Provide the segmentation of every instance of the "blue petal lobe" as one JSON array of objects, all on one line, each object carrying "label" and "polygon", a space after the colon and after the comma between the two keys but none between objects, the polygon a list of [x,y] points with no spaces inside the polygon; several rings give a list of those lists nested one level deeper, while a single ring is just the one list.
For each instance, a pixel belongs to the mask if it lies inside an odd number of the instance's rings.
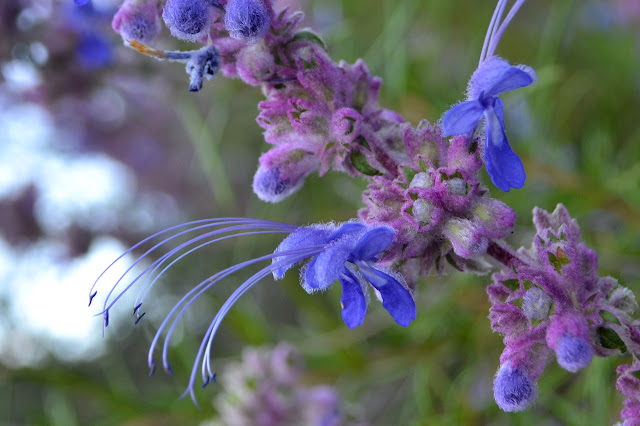
[{"label": "blue petal lobe", "polygon": [[502,103],[497,97],[495,104],[498,107],[489,109],[485,112],[486,124],[486,141],[485,158],[487,171],[490,176],[492,181],[497,187],[506,192],[509,192],[510,188],[520,188],[524,185],[526,178],[523,165],[518,155],[515,154],[510,147],[506,136],[504,132],[504,126],[500,121],[504,119],[498,115],[502,109]]},{"label": "blue petal lobe", "polygon": [[477,126],[482,116],[484,109],[483,105],[476,99],[464,102],[463,102],[453,107],[446,112],[442,120],[442,125],[445,137],[467,134],[473,132]]},{"label": "blue petal lobe", "polygon": [[348,222],[341,226],[330,235],[329,239],[332,241],[339,239],[347,235],[351,235],[358,234],[365,232],[367,228],[364,224],[359,223],[355,222]]},{"label": "blue petal lobe", "polygon": [[[329,243],[329,237],[333,231],[333,228],[329,227],[301,227],[292,233],[283,240],[276,249],[274,253],[285,252],[311,246],[322,245]],[[282,279],[287,270],[291,268],[296,262],[281,267],[273,271],[273,275],[275,279]],[[285,256],[281,257],[275,257],[272,262],[274,264],[284,260]]]},{"label": "blue petal lobe", "polygon": [[342,307],[341,315],[346,325],[351,329],[361,325],[366,314],[367,306],[366,298],[358,280],[346,267],[344,273],[340,275],[339,279],[342,285],[342,296],[340,300]]},{"label": "blue petal lobe", "polygon": [[495,96],[502,93],[527,86],[534,82],[534,80],[531,75],[522,69],[515,67],[510,67],[489,87],[485,91],[485,96]]},{"label": "blue petal lobe", "polygon": [[91,0],[74,0],[74,1],[76,5],[81,6],[86,4]]},{"label": "blue petal lobe", "polygon": [[313,290],[324,290],[336,280],[345,270],[345,264],[349,257],[353,244],[348,238],[346,241],[342,240],[327,247],[325,251],[316,256],[309,264],[305,273],[305,280],[307,285]]},{"label": "blue petal lobe", "polygon": [[357,264],[362,274],[371,284],[375,288],[380,292],[383,306],[390,314],[399,325],[406,327],[416,318],[416,309],[414,300],[409,291],[399,283],[396,279],[381,271],[372,267],[364,262],[358,262]]},{"label": "blue petal lobe", "polygon": [[354,259],[364,261],[375,260],[376,256],[382,252],[392,243],[395,233],[392,228],[385,226],[380,226],[370,230],[361,237],[351,252]]}]

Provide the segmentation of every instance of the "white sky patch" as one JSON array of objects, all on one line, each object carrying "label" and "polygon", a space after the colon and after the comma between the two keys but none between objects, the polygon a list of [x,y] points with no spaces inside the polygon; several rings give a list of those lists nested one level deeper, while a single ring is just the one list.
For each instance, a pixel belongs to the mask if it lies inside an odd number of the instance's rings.
[{"label": "white sky patch", "polygon": [[40,196],[36,205],[36,216],[39,222],[48,231],[54,234],[56,229],[68,227],[73,221],[94,229],[113,229],[117,224],[117,216],[124,206],[131,203],[135,187],[135,178],[124,165],[104,155],[94,154],[70,157],[60,156],[50,156],[38,169],[33,177],[40,192]]},{"label": "white sky patch", "polygon": [[[37,189],[36,218],[49,237],[22,250],[16,250],[0,238],[0,295],[7,309],[0,312],[0,355],[5,365],[18,367],[36,365],[50,352],[64,361],[91,360],[103,353],[102,317],[94,317],[101,309],[104,298],[120,276],[132,262],[130,255],[121,259],[102,279],[91,308],[87,307],[90,287],[101,272],[127,248],[113,238],[96,238],[85,256],[70,259],[66,257],[67,247],[55,239],[69,225],[77,223],[99,232],[118,227],[136,225],[137,229],[156,228],[159,222],[175,221],[180,211],[172,198],[162,193],[150,194],[137,198],[135,175],[123,164],[103,154],[79,153],[67,150],[70,141],[60,141],[61,133],[55,129],[49,114],[39,106],[27,104],[13,104],[3,97],[0,88],[0,198],[14,198],[28,185],[33,184]],[[135,318],[131,313],[137,291],[136,287],[118,302],[110,312],[112,323],[107,329],[107,338],[132,328]]]},{"label": "white sky patch", "polygon": [[[60,261],[58,248],[52,243],[36,244],[29,250],[19,255],[11,254],[3,243],[0,253],[4,258],[0,265],[0,292],[9,299],[11,320],[20,325],[21,331],[35,337],[38,342],[52,351],[59,358],[67,361],[90,360],[102,354],[104,343],[102,332],[102,317],[93,317],[102,310],[104,299],[115,282],[132,262],[131,256],[123,258],[103,276],[92,306],[88,307],[89,289],[99,274],[126,249],[119,241],[111,238],[96,239],[86,255],[66,262]],[[135,291],[121,299],[110,313],[111,318],[131,317]],[[16,351],[15,345],[8,339],[15,331],[5,329],[0,335],[0,350],[4,353]],[[37,353],[31,353],[19,348],[28,364],[39,358]],[[106,334],[117,333],[117,327],[109,327]]]}]

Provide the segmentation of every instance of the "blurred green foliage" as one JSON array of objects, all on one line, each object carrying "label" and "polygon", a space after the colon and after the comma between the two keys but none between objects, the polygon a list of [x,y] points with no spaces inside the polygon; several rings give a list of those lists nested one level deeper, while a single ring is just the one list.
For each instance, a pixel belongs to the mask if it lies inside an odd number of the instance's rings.
[{"label": "blurred green foliage", "polygon": [[[423,278],[417,298],[418,320],[406,329],[398,327],[375,300],[362,327],[349,331],[340,320],[339,288],[309,297],[300,287],[294,271],[278,284],[266,279],[239,302],[229,314],[215,342],[213,365],[238,358],[243,346],[269,344],[286,339],[299,347],[307,359],[309,383],[336,384],[348,405],[362,411],[366,420],[375,425],[529,425],[533,424],[602,425],[615,423],[621,408],[621,398],[615,391],[615,368],[623,359],[596,359],[587,370],[572,375],[552,363],[541,378],[538,404],[522,414],[502,413],[492,400],[492,380],[502,348],[501,337],[491,332],[487,317],[489,306],[484,289],[491,278],[455,275]],[[606,2],[542,0],[526,3],[505,36],[497,52],[514,63],[526,63],[539,71],[538,85],[505,97],[511,145],[523,158],[528,176],[526,187],[504,194],[492,187],[490,191],[518,211],[518,226],[510,241],[515,246],[528,245],[532,235],[531,210],[536,205],[551,211],[561,201],[580,223],[585,241],[599,253],[601,275],[611,274],[636,292],[640,292],[640,129],[638,115],[640,104],[640,37],[637,21],[626,26],[589,19],[589,5]],[[188,399],[179,400],[203,331],[217,309],[239,281],[229,281],[198,302],[177,334],[171,352],[175,375],[167,378],[160,370],[151,380],[147,376],[146,351],[157,324],[153,320],[131,329],[127,319],[115,318],[104,357],[73,366],[52,361],[38,369],[0,371],[0,424],[184,425],[201,423],[215,415],[216,384],[197,392],[203,410],[197,410]],[[351,62],[363,56],[373,74],[383,77],[382,105],[397,110],[415,124],[423,117],[435,122],[448,107],[462,98],[468,78],[475,68],[494,1],[441,0],[317,0],[306,3],[307,25],[324,22],[323,35],[333,59]],[[209,216],[246,216],[298,224],[353,218],[361,205],[360,194],[366,183],[334,174],[309,178],[302,191],[278,205],[262,204],[249,189],[259,154],[267,149],[255,120],[260,92],[220,77],[198,94],[185,93],[183,81],[171,90],[184,125],[184,139],[175,141],[193,152],[193,162],[183,169],[209,181],[211,192],[202,194]],[[272,251],[278,239],[269,236],[228,243],[197,253],[175,267],[161,287],[172,302],[203,278],[235,262]],[[171,74],[167,66],[155,63],[152,72]],[[150,302],[146,310],[167,308]]]}]

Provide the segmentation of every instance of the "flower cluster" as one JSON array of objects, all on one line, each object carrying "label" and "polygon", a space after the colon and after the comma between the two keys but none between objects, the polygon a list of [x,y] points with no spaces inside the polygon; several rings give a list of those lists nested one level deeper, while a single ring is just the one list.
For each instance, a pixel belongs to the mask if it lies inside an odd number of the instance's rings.
[{"label": "flower cluster", "polygon": [[[119,287],[126,274],[111,288],[101,312],[106,327],[113,304],[147,274],[133,309],[138,321],[142,318],[141,308],[150,289],[166,270],[189,253],[224,239],[270,233],[287,234],[274,252],[232,266],[205,279],[185,295],[168,314],[154,338],[149,353],[149,367],[154,370],[154,351],[164,332],[163,367],[171,371],[166,348],[177,323],[197,298],[228,276],[259,262],[272,262],[244,281],[221,307],[205,333],[194,364],[187,391],[195,401],[194,384],[199,363],[205,385],[215,377],[210,363],[211,344],[225,314],[244,293],[269,274],[280,280],[288,270],[304,260],[299,281],[308,294],[324,290],[338,280],[342,286],[341,315],[349,329],[364,323],[371,289],[398,325],[407,327],[416,317],[414,294],[420,276],[443,271],[446,263],[463,272],[486,273],[500,263],[502,268],[489,287],[491,328],[504,335],[505,347],[494,383],[495,402],[505,411],[519,411],[529,406],[537,397],[537,379],[554,356],[560,366],[573,373],[589,365],[593,357],[626,353],[639,354],[640,332],[631,316],[638,308],[632,293],[610,277],[599,277],[596,254],[582,243],[578,227],[561,204],[552,215],[539,208],[533,211],[537,233],[530,249],[511,250],[503,240],[513,231],[516,215],[509,206],[490,196],[479,175],[484,164],[494,186],[504,191],[524,186],[526,177],[522,162],[507,141],[504,105],[498,95],[533,84],[538,76],[528,65],[513,66],[495,54],[499,41],[525,0],[516,0],[503,20],[509,0],[499,0],[487,32],[478,67],[468,83],[466,100],[445,112],[440,123],[411,125],[398,114],[378,106],[379,78],[372,76],[361,59],[352,65],[331,60],[320,37],[308,29],[299,29],[303,13],[275,9],[272,0],[168,0],[160,12],[158,0],[127,0],[115,17],[113,27],[120,32],[128,46],[159,60],[185,63],[192,91],[200,91],[204,78],[212,78],[218,73],[261,88],[266,100],[259,103],[258,121],[271,148],[261,156],[253,182],[254,193],[264,201],[279,202],[301,188],[306,177],[315,172],[321,176],[332,170],[368,180],[358,221],[300,226],[252,219],[228,218],[197,221],[165,230],[132,247],[127,254],[152,238],[172,234],[145,252],[133,266],[178,237],[192,236],[156,260],[123,288]],[[200,49],[182,52],[156,50],[144,44],[155,37],[160,14],[174,37],[204,44]],[[627,397],[623,419],[637,419],[639,403],[634,366],[621,368],[618,387]],[[253,399],[240,410],[268,405],[250,416],[271,416],[275,402]]]},{"label": "flower cluster", "polygon": [[603,357],[630,351],[636,354],[640,338],[640,334],[630,316],[637,311],[638,305],[632,292],[619,284],[613,277],[599,277],[596,253],[582,243],[578,225],[560,204],[552,214],[538,208],[534,209],[534,221],[537,231],[531,249],[521,249],[513,256],[504,270],[493,276],[494,284],[487,289],[492,306],[490,316],[493,330],[504,335],[505,348],[500,358],[501,366],[494,383],[495,398],[499,406],[506,411],[520,411],[535,401],[535,381],[554,356],[562,369],[575,372],[588,366],[594,355]]},{"label": "flower cluster", "polygon": [[217,396],[215,403],[220,415],[210,425],[259,425],[263,426],[276,425],[346,425],[346,416],[336,389],[328,385],[306,386],[300,382],[305,369],[302,357],[296,348],[286,343],[280,343],[272,349],[264,349],[246,348],[243,352],[241,362],[226,365],[220,375],[223,392]]}]

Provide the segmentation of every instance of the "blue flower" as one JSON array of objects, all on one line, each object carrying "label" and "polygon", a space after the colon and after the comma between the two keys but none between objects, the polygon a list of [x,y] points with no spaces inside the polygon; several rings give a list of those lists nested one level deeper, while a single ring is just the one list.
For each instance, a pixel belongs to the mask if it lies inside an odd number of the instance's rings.
[{"label": "blue flower", "polygon": [[535,73],[531,68],[522,66],[511,66],[503,59],[496,57],[492,57],[482,62],[471,78],[468,91],[469,95],[468,100],[453,107],[445,113],[442,123],[445,136],[449,136],[473,134],[484,116],[486,133],[485,140],[485,160],[487,171],[493,183],[502,190],[507,192],[512,188],[521,188],[524,184],[526,177],[523,165],[518,155],[513,152],[505,134],[505,126],[504,109],[502,101],[497,95],[532,84],[536,79]]},{"label": "blue flower", "polygon": [[[325,245],[323,251],[312,258],[303,271],[303,288],[310,293],[328,288],[336,280],[340,281],[343,291],[341,302],[343,319],[349,328],[357,327],[363,322],[367,307],[367,282],[373,286],[380,294],[383,306],[391,315],[398,324],[407,327],[416,316],[415,303],[409,291],[399,282],[399,278],[372,266],[392,242],[394,233],[391,228],[384,226],[371,228],[359,223],[346,223],[333,231],[328,227],[308,227],[294,233],[283,241],[275,253],[294,249],[309,243]],[[274,270],[274,277],[279,280],[292,265]],[[275,257],[274,262],[281,259]]]},{"label": "blue flower", "polygon": [[[118,261],[144,244],[158,237],[169,235],[149,249],[130,266],[107,293],[102,310],[97,315],[103,316],[103,328],[109,325],[109,312],[117,301],[137,283],[142,282],[133,310],[136,324],[145,316],[142,306],[154,285],[167,270],[190,253],[220,241],[241,236],[280,233],[289,234],[273,253],[245,261],[215,273],[192,288],[170,311],[158,329],[149,349],[148,364],[152,374],[155,370],[154,354],[165,332],[162,354],[162,363],[165,370],[171,374],[171,366],[168,359],[168,345],[175,328],[190,306],[203,294],[227,277],[251,265],[267,261],[272,262],[248,278],[233,292],[215,315],[204,336],[196,357],[186,392],[195,400],[194,387],[199,364],[201,369],[204,386],[214,380],[215,374],[211,367],[210,356],[213,339],[224,317],[241,296],[269,274],[281,279],[287,270],[305,259],[311,259],[305,269],[303,286],[309,293],[325,289],[336,279],[344,286],[341,300],[343,320],[351,328],[361,325],[366,312],[368,281],[380,294],[384,306],[399,324],[406,326],[416,317],[415,304],[410,293],[400,282],[401,278],[374,266],[381,254],[392,242],[394,231],[386,226],[370,227],[353,222],[341,225],[320,225],[300,227],[274,222],[241,218],[222,218],[197,221],[172,227],[147,238],[132,247],[113,262],[97,279],[90,291],[90,305],[96,294],[95,289],[102,276]],[[178,245],[154,261],[133,279],[125,280],[130,271],[160,247],[195,232],[199,234]],[[129,281],[122,289],[120,284]]]}]

